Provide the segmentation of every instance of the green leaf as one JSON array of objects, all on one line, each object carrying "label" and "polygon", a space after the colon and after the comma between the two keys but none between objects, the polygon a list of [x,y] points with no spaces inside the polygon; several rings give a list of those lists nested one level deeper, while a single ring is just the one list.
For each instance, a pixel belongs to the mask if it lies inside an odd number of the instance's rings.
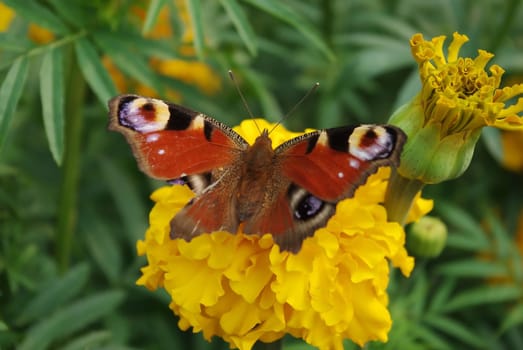
[{"label": "green leaf", "polygon": [[202,15],[201,4],[200,0],[185,0],[186,4],[190,18],[190,22],[192,25],[193,37],[193,41],[196,53],[199,60],[203,60],[204,56],[204,36],[202,20]]},{"label": "green leaf", "polygon": [[257,54],[256,36],[244,12],[236,0],[219,0],[227,12],[238,32],[245,45],[249,51],[253,56]]},{"label": "green leaf", "polygon": [[28,65],[28,60],[26,56],[22,56],[15,61],[9,70],[5,79],[0,87],[0,150],[4,142],[7,132],[7,131],[19,100],[27,77]]},{"label": "green leaf", "polygon": [[449,226],[449,234],[447,242],[447,246],[466,250],[476,252],[490,249],[490,243],[483,229],[478,223],[478,222],[462,209],[448,202],[445,202],[440,200],[437,205],[436,210],[437,212]]},{"label": "green leaf", "polygon": [[423,320],[428,324],[437,329],[475,347],[480,348],[484,346],[483,340],[474,332],[470,330],[460,323],[450,318],[438,315],[427,315]]},{"label": "green leaf", "polygon": [[303,34],[309,42],[322,52],[330,60],[334,60],[335,56],[331,49],[327,46],[322,38],[312,25],[308,23],[300,17],[289,7],[284,2],[276,0],[243,0],[290,25]]},{"label": "green leaf", "polygon": [[34,23],[40,26],[48,29],[57,34],[64,34],[68,32],[67,26],[62,21],[62,20],[46,7],[42,5],[37,1],[4,0],[3,1],[5,4],[14,10],[16,14],[24,18],[29,22]]},{"label": "green leaf", "polygon": [[76,54],[80,68],[85,79],[102,104],[106,105],[109,99],[117,95],[117,91],[110,76],[105,68],[102,64],[99,56],[94,46],[86,38],[80,38],[75,43]]},{"label": "green leaf", "polygon": [[523,302],[521,302],[518,304],[505,314],[502,325],[501,326],[499,331],[503,333],[512,328],[521,325],[523,325]]},{"label": "green leaf", "polygon": [[26,324],[32,321],[47,315],[54,311],[77,295],[84,288],[89,276],[89,268],[87,264],[81,264],[70,269],[62,278],[53,281],[30,301],[19,313],[16,323],[20,325]]},{"label": "green leaf", "polygon": [[103,330],[105,331],[97,331],[91,332],[79,337],[75,337],[71,342],[60,348],[60,350],[74,350],[97,349],[108,349],[105,347],[100,346],[111,341],[111,332]]},{"label": "green leaf", "polygon": [[442,309],[447,312],[454,311],[478,305],[493,304],[507,302],[517,300],[521,294],[521,290],[514,286],[482,286],[464,291],[456,295],[451,299],[447,303]]},{"label": "green leaf", "polygon": [[481,278],[497,277],[507,275],[506,267],[502,263],[482,261],[473,258],[473,259],[460,260],[442,264],[437,268],[438,272],[442,273],[448,276],[458,277]]},{"label": "green leaf", "polygon": [[64,94],[63,51],[59,48],[47,50],[44,55],[40,72],[40,91],[45,131],[53,158],[58,165],[62,163],[64,148],[64,107],[65,101]]},{"label": "green leaf", "polygon": [[16,37],[12,35],[8,35],[7,33],[0,33],[0,49],[3,51],[8,51],[16,53],[22,53],[29,50],[30,48],[35,46],[30,41],[24,38]]},{"label": "green leaf", "polygon": [[111,232],[111,231],[101,219],[101,218],[93,213],[88,209],[86,213],[82,213],[81,221],[82,235],[86,243],[87,248],[100,268],[111,283],[116,283],[120,277],[122,265],[122,257],[119,246]]},{"label": "green leaf", "polygon": [[124,297],[124,293],[120,291],[111,291],[96,294],[81,300],[73,304],[65,306],[63,309],[44,319],[29,330],[18,349],[21,350],[34,350],[45,349],[53,342],[64,338],[98,320],[108,314],[112,313],[122,301]]},{"label": "green leaf", "polygon": [[116,207],[122,217],[125,230],[130,243],[134,247],[138,239],[142,239],[147,226],[147,210],[143,204],[142,198],[137,190],[138,186],[134,185],[131,181],[128,174],[116,167],[114,163],[102,158],[100,164],[104,179],[111,193],[116,204]]},{"label": "green leaf", "polygon": [[132,47],[133,43],[128,41],[126,36],[116,34],[107,32],[99,32],[94,35],[95,40],[103,50],[124,73],[134,78],[143,84],[155,90],[161,94],[163,88],[156,74],[150,67],[146,58],[143,54]]},{"label": "green leaf", "polygon": [[142,29],[142,34],[146,34],[147,33],[153,28],[156,23],[159,14],[162,8],[166,3],[166,0],[151,0],[148,8],[147,11],[144,23]]}]

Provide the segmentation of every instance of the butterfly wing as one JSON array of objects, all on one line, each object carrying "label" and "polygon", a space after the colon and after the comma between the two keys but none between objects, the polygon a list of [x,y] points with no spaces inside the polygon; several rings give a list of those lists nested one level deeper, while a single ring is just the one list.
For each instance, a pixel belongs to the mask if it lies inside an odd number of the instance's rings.
[{"label": "butterfly wing", "polygon": [[164,102],[160,100],[132,95],[123,95],[112,99],[109,103],[110,113],[110,120],[109,129],[123,133],[130,145],[142,171],[154,178],[166,180],[177,179],[187,175],[208,173],[213,169],[230,165],[237,159],[240,153],[248,147],[247,142],[229,127],[209,117],[181,106]]},{"label": "butterfly wing", "polygon": [[223,229],[235,232],[238,224],[234,194],[234,190],[238,185],[237,165],[242,153],[248,146],[247,142],[229,127],[209,117],[181,106],[154,99],[131,95],[121,95],[109,101],[110,115],[109,128],[122,133],[130,145],[142,171],[154,178],[165,180],[175,180],[189,185],[197,196],[171,220],[171,236],[189,239],[202,232],[210,232]]},{"label": "butterfly wing", "polygon": [[386,125],[363,125],[352,127],[344,127],[322,130],[306,134],[291,140],[281,145],[276,149],[278,176],[288,180],[282,185],[282,180],[276,177],[273,181],[279,184],[277,193],[273,195],[271,205],[266,205],[245,225],[248,232],[271,232],[281,249],[295,252],[299,250],[304,239],[313,234],[315,230],[326,225],[327,220],[334,214],[336,203],[341,200],[352,196],[356,188],[366,181],[367,177],[382,166],[399,164],[400,153],[406,137],[400,129]]}]

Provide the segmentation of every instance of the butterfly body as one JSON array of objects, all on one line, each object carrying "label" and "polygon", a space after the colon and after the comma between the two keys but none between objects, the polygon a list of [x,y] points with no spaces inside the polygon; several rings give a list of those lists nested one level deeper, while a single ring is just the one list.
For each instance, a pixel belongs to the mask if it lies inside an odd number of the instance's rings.
[{"label": "butterfly body", "polygon": [[274,148],[268,131],[264,129],[251,146],[229,127],[209,117],[181,106],[134,95],[122,95],[110,100],[110,128],[124,134],[131,146],[141,169],[151,177],[189,185],[196,195],[171,221],[171,238],[182,238],[189,240],[202,233],[217,231],[237,232],[241,223],[243,232],[249,234],[260,234],[270,233],[282,250],[297,252],[305,238],[312,235],[316,229],[323,226],[334,213],[337,202],[352,195],[357,187],[381,165],[397,165],[405,136],[400,129],[390,126],[367,125],[320,130],[294,138]]}]

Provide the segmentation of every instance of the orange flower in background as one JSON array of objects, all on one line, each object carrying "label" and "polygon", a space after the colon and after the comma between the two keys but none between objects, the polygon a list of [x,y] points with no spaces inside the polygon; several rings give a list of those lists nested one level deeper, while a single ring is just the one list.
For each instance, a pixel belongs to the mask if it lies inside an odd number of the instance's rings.
[{"label": "orange flower in background", "polygon": [[[248,350],[258,341],[273,342],[288,333],[322,349],[343,349],[343,339],[350,339],[361,345],[371,340],[386,341],[392,322],[387,306],[388,300],[387,289],[391,263],[408,276],[414,267],[414,260],[405,249],[405,233],[399,224],[387,221],[387,214],[382,205],[390,169],[382,168],[357,189],[354,197],[338,202],[336,213],[323,228],[317,230],[313,236],[305,240],[299,253],[281,252],[270,234],[260,236],[238,233],[217,232],[200,235],[189,241],[169,238],[171,218],[195,195],[185,186],[178,185],[162,187],[153,193],[152,198],[156,203],[150,214],[150,226],[146,233],[145,239],[137,242],[138,254],[147,256],[148,265],[142,268],[142,275],[136,283],[153,290],[163,287],[171,297],[170,307],[180,318],[178,325],[183,331],[192,328],[193,332],[202,332],[207,341],[218,335],[233,347]],[[234,129],[250,142],[260,134],[251,119]],[[274,146],[298,135],[287,131],[280,126],[271,135]],[[414,205],[418,217],[427,213],[432,207],[432,202],[419,199]],[[272,125],[262,120],[256,120],[260,129],[271,129]]]},{"label": "orange flower in background", "polygon": [[[221,79],[208,64],[199,61],[195,59],[194,50],[192,43],[193,37],[192,24],[184,1],[175,0],[174,2],[177,8],[177,14],[183,27],[184,31],[181,36],[182,40],[182,45],[178,48],[179,54],[183,56],[182,58],[170,59],[151,58],[149,63],[153,70],[163,75],[197,87],[202,92],[209,95],[214,94],[220,90],[221,86]],[[158,97],[158,93],[151,88],[124,76],[110,60],[109,58],[105,57],[103,63],[110,73],[117,87],[120,92],[127,92],[131,91],[144,96]],[[169,19],[169,11],[168,6],[164,6],[159,13],[155,25],[145,36],[155,39],[169,39],[175,34]],[[165,97],[176,102],[180,102],[181,98],[180,94],[172,90],[168,90]],[[134,7],[133,11],[142,23],[145,18],[145,13],[142,8]]]}]

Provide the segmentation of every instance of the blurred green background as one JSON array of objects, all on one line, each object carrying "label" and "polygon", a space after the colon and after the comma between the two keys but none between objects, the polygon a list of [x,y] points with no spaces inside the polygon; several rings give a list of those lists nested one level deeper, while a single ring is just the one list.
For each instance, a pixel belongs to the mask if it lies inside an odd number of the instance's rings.
[{"label": "blurred green background", "polygon": [[[169,99],[205,113],[232,126],[249,116],[226,72],[231,68],[253,114],[274,121],[289,111],[316,81],[321,87],[296,110],[286,124],[292,131],[349,124],[386,122],[392,112],[415,95],[420,86],[416,65],[410,54],[409,38],[419,31],[427,38],[461,32],[471,39],[461,50],[461,55],[475,57],[478,48],[495,53],[493,61],[505,69],[504,85],[523,81],[523,8],[518,0],[443,1],[405,0],[332,0],[320,1],[234,0],[206,1],[154,0],[150,1],[10,0],[0,4],[0,349],[225,349],[229,347],[218,339],[209,344],[198,334],[179,331],[166,294],[134,286],[145,260],[136,256],[135,242],[145,234],[152,190],[161,185],[139,172],[130,150],[121,136],[107,131],[107,99],[119,93],[137,93]],[[523,349],[523,134],[485,130],[470,168],[461,178],[424,189],[424,196],[435,200],[434,215],[440,216],[450,229],[444,253],[435,259],[418,258],[414,273],[408,280],[393,271],[390,288],[390,308],[394,322],[389,343],[368,343],[367,349]],[[283,349],[308,349],[304,342],[286,337]],[[346,350],[359,348],[347,340]]]}]

